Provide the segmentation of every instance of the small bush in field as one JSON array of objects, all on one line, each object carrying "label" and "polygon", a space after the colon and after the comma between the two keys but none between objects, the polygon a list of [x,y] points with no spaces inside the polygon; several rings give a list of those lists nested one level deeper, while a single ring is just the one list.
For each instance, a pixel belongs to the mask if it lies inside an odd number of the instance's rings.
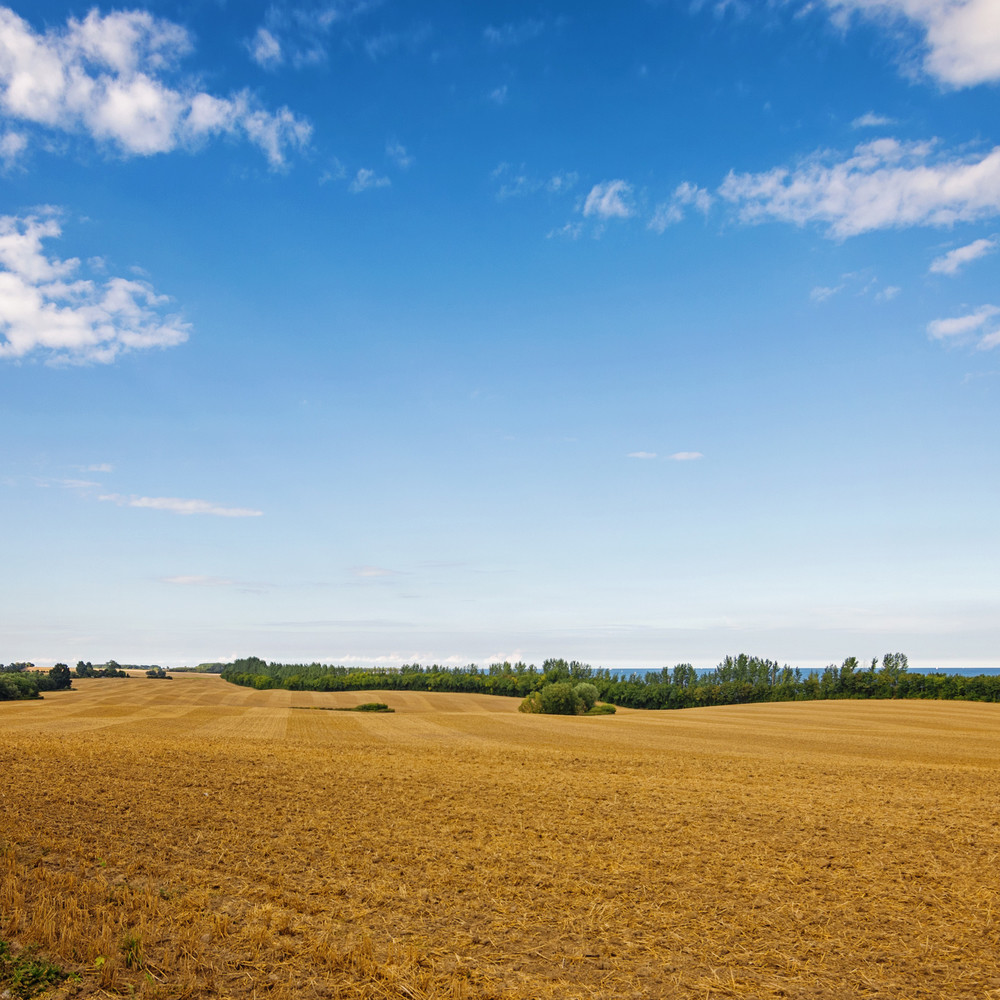
[{"label": "small bush in field", "polygon": [[601,715],[610,715],[616,713],[616,707],[611,704],[601,703],[603,704],[596,704],[589,709],[585,714],[590,716]]}]

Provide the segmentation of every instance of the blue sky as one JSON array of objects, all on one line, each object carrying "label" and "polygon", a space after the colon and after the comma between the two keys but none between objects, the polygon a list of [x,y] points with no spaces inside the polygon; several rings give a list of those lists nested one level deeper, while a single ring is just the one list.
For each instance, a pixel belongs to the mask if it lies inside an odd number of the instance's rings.
[{"label": "blue sky", "polygon": [[915,666],[1000,666],[997,420],[1000,395],[1000,138],[997,134],[1000,10],[993,0],[791,0],[597,3],[183,2],[104,7],[39,1],[0,9],[0,501],[3,510],[0,659],[187,663],[245,655],[336,662],[476,662],[568,656],[605,666],[711,665],[740,650],[804,666],[902,649]]}]

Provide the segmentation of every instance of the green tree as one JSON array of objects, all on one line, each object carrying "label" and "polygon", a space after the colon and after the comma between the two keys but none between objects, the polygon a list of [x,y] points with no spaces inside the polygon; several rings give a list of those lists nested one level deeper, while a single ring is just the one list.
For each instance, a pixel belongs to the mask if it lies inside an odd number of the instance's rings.
[{"label": "green tree", "polygon": [[72,678],[70,670],[67,664],[61,663],[57,663],[49,670],[49,677],[53,684],[53,690],[61,690],[70,689],[72,685]]}]

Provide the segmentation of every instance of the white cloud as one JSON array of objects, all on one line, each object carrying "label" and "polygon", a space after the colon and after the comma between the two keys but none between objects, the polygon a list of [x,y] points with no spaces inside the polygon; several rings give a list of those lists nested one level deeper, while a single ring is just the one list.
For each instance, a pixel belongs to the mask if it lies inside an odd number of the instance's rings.
[{"label": "white cloud", "polygon": [[686,208],[693,207],[706,216],[709,211],[713,201],[712,197],[706,189],[697,187],[689,182],[683,182],[674,191],[669,201],[659,204],[656,208],[647,228],[661,234],[670,226],[683,220]]},{"label": "white cloud", "polygon": [[899,286],[894,286],[890,285],[875,293],[875,300],[881,302],[887,302],[896,298],[902,290]]},{"label": "white cloud", "polygon": [[635,452],[629,453],[627,457],[635,459],[654,459],[657,457],[656,453],[643,451],[639,451]]},{"label": "white cloud", "polygon": [[109,463],[97,463],[81,467],[83,471],[101,473],[111,473],[113,470],[113,466]]},{"label": "white cloud", "polygon": [[98,500],[111,502],[123,506],[161,510],[183,515],[203,514],[233,518],[256,517],[262,516],[263,512],[259,510],[244,508],[224,507],[206,500],[163,497],[145,497],[133,495],[127,496],[119,494],[108,494],[98,496]]},{"label": "white cloud", "polygon": [[673,461],[693,461],[702,459],[705,456],[701,453],[696,451],[684,451],[670,454],[669,459]]},{"label": "white cloud", "polygon": [[488,95],[489,100],[498,106],[502,106],[506,103],[508,96],[508,86],[505,84],[491,90]]},{"label": "white cloud", "polygon": [[561,238],[559,237],[575,240],[582,236],[583,227],[581,223],[567,222],[564,226],[550,230],[546,235],[546,239]]},{"label": "white cloud", "polygon": [[23,133],[12,131],[8,131],[0,137],[0,158],[6,168],[10,168],[21,156],[28,146],[28,137]]},{"label": "white cloud", "polygon": [[810,292],[810,300],[817,302],[824,302],[843,290],[844,284],[832,287],[824,286],[818,286],[813,288]]},{"label": "white cloud", "polygon": [[576,172],[570,171],[570,172],[554,174],[545,184],[546,191],[556,194],[564,193],[574,187],[579,180],[579,176]]},{"label": "white cloud", "polygon": [[902,143],[894,139],[882,139],[857,146],[852,156],[840,162],[830,162],[830,156],[818,155],[792,170],[781,167],[759,174],[729,174],[719,189],[719,195],[736,206],[742,221],[753,223],[774,219],[798,224],[825,223],[831,235],[841,238],[879,229],[921,225],[946,225],[1000,214],[1000,146],[983,156],[961,159],[935,155],[934,142]]},{"label": "white cloud", "polygon": [[370,189],[390,186],[391,182],[388,177],[378,176],[375,171],[367,168],[360,168],[348,189],[353,193],[360,193]]},{"label": "white cloud", "polygon": [[263,26],[258,28],[254,38],[247,43],[253,61],[264,68],[272,68],[281,64],[284,58],[280,41],[272,32]]},{"label": "white cloud", "polygon": [[67,363],[110,362],[121,353],[137,349],[174,346],[187,340],[190,326],[175,315],[163,314],[169,298],[158,294],[147,281],[114,277],[101,281],[77,277],[81,262],[75,258],[64,261],[44,255],[41,241],[61,236],[61,228],[54,216],[21,218],[0,216],[0,358],[21,358],[36,352],[46,352],[49,361]]},{"label": "white cloud", "polygon": [[191,40],[183,27],[143,11],[117,11],[103,16],[93,9],[82,22],[70,17],[65,27],[40,34],[9,8],[0,7],[0,111],[8,118],[70,133],[84,132],[100,143],[106,143],[126,155],[151,155],[189,147],[219,134],[242,135],[262,149],[273,169],[283,166],[289,150],[306,146],[312,127],[284,107],[273,113],[260,107],[247,91],[223,98],[200,91],[188,80],[175,87],[165,82],[164,75],[172,71],[177,58],[191,50]]},{"label": "white cloud", "polygon": [[413,156],[409,154],[405,146],[397,141],[392,141],[386,144],[386,154],[400,169],[405,170],[409,168],[414,162]]},{"label": "white cloud", "polygon": [[965,265],[996,250],[999,242],[996,238],[984,238],[950,251],[934,259],[929,268],[930,273],[954,275]]},{"label": "white cloud", "polygon": [[895,124],[895,120],[886,116],[877,114],[873,112],[868,112],[851,121],[851,126],[856,129],[862,128],[883,127]]},{"label": "white cloud", "polygon": [[1000,313],[1000,307],[987,304],[968,314],[956,317],[934,320],[927,325],[927,332],[931,338],[937,340],[953,340],[963,342],[968,342],[978,337],[976,344],[980,349],[989,349],[1000,343],[1000,330],[993,330],[990,321]]},{"label": "white cloud", "polygon": [[584,217],[596,216],[601,219],[620,218],[630,218],[634,213],[631,204],[632,186],[624,180],[619,179],[594,185],[586,199],[583,208]]},{"label": "white cloud", "polygon": [[923,69],[943,84],[957,88],[1000,80],[1000,7],[995,0],[825,0],[826,5],[841,17],[855,13],[880,22],[891,29],[901,22],[908,21],[922,32],[924,37]]}]

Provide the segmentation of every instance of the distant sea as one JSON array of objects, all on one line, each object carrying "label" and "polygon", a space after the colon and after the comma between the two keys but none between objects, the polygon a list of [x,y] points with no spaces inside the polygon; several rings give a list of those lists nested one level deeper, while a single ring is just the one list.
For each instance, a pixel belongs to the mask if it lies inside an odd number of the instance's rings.
[{"label": "distant sea", "polygon": [[[907,672],[911,674],[935,674],[963,676],[967,677],[982,676],[1000,676],[1000,668],[968,668],[964,667],[920,668],[911,667]],[[624,679],[633,673],[643,677],[648,674],[661,672],[659,668],[622,669],[610,668],[612,674]],[[808,667],[800,668],[803,676],[810,674],[821,674],[825,668],[817,668]],[[712,673],[712,669],[699,669],[697,674],[702,675]],[[867,666],[863,666],[860,670],[867,670]]]}]

